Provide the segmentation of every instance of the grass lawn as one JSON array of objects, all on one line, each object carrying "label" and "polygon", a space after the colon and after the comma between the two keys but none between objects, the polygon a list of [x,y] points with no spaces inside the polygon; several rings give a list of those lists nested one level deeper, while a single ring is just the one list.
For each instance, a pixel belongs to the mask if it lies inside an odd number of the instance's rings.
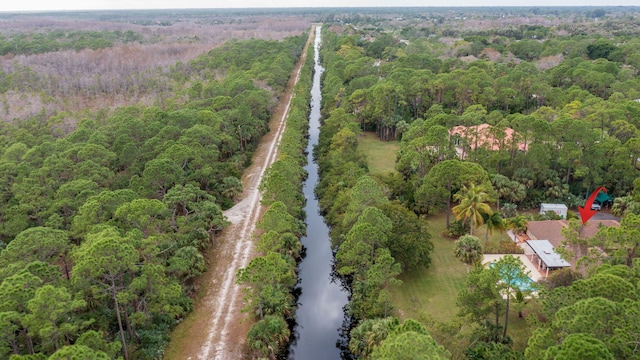
[{"label": "grass lawn", "polygon": [[445,322],[453,318],[459,310],[455,304],[458,292],[463,289],[467,275],[466,265],[454,257],[454,240],[443,238],[440,234],[445,228],[445,215],[443,213],[435,217],[430,218],[430,230],[434,247],[431,266],[427,269],[422,269],[403,274],[400,278],[403,282],[401,285],[394,287],[392,291],[393,302],[400,318],[411,318],[418,319],[420,314],[428,314],[438,321]]},{"label": "grass lawn", "polygon": [[528,339],[535,328],[526,321],[527,316],[533,313],[539,313],[541,310],[541,305],[535,301],[531,301],[523,310],[523,318],[519,318],[517,312],[511,309],[509,317],[508,334],[514,339],[513,349],[520,351],[524,351],[526,347]]},{"label": "grass lawn", "polygon": [[[401,319],[411,318],[419,320],[426,317],[441,322],[447,322],[455,318],[458,312],[456,301],[458,293],[464,288],[467,276],[467,269],[465,264],[454,257],[455,240],[444,238],[441,234],[446,226],[446,216],[443,211],[440,215],[429,217],[430,229],[434,249],[431,255],[432,263],[428,269],[421,269],[400,275],[403,284],[391,287],[391,295],[396,314]],[[364,133],[359,136],[358,151],[362,152],[367,160],[370,173],[375,174],[384,174],[395,171],[395,152],[398,146],[398,141],[383,142],[378,139],[375,133]],[[526,343],[531,331],[531,326],[523,319],[518,318],[517,312],[511,310],[508,332],[514,340],[514,349],[521,351],[526,347]],[[506,243],[510,242],[507,235],[496,231],[488,237],[489,248],[497,249],[500,243]],[[475,235],[485,244],[486,226],[481,226],[475,231]],[[539,311],[539,306],[534,302],[523,310],[525,318],[529,313]],[[454,221],[453,214],[450,221]]]},{"label": "grass lawn", "polygon": [[374,132],[366,132],[359,135],[358,142],[358,151],[362,152],[366,157],[370,174],[386,174],[390,172],[395,172],[395,163],[396,155],[395,153],[398,147],[398,141],[392,141],[384,142],[380,140]]},{"label": "grass lawn", "polygon": [[[458,293],[464,288],[467,276],[466,265],[454,257],[454,240],[442,237],[441,232],[445,229],[446,223],[445,213],[435,216],[429,218],[430,230],[434,247],[432,255],[432,263],[429,269],[423,269],[403,274],[399,277],[404,283],[392,288],[392,297],[397,316],[403,319],[410,318],[419,319],[427,317],[440,322],[446,322],[455,318],[458,311],[456,301]],[[511,308],[508,332],[514,340],[514,349],[523,352],[532,329],[525,319],[530,312],[539,311],[539,306],[534,302],[523,309],[524,318],[518,318],[518,313]],[[500,233],[496,231],[489,238],[489,243],[496,249],[501,237]],[[474,232],[479,238],[484,245],[486,229],[483,225]],[[502,242],[510,241],[506,234],[502,234]]]}]

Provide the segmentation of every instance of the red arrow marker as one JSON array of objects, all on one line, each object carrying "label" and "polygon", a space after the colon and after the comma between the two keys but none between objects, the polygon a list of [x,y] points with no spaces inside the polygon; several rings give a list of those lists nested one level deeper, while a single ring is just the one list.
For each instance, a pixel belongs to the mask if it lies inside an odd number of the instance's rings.
[{"label": "red arrow marker", "polygon": [[592,205],[600,191],[604,191],[606,193],[607,191],[605,187],[600,187],[594,190],[587,200],[584,207],[578,206],[578,208],[581,218],[583,225],[598,211],[591,209]]}]

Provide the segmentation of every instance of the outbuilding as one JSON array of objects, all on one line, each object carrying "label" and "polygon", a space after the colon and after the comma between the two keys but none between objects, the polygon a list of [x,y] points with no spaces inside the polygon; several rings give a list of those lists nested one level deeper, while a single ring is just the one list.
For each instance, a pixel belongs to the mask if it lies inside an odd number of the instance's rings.
[{"label": "outbuilding", "polygon": [[547,213],[545,212],[551,211],[562,217],[562,219],[566,219],[567,215],[568,207],[564,204],[563,204],[541,203],[540,212],[541,215]]}]

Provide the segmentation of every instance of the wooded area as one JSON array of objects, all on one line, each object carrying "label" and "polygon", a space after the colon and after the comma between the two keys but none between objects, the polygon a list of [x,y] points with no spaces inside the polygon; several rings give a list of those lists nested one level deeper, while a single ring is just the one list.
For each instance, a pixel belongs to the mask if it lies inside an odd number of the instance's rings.
[{"label": "wooded area", "polygon": [[[207,267],[202,253],[215,242],[215,235],[227,225],[221,211],[229,207],[243,187],[239,179],[260,137],[265,133],[271,111],[307,41],[305,33],[282,40],[234,40],[191,59],[179,51],[164,57],[139,62],[131,58],[130,74],[146,74],[147,85],[134,90],[157,100],[152,106],[138,100],[120,86],[96,88],[82,80],[101,78],[99,68],[76,68],[77,90],[64,92],[75,86],[63,71],[54,76],[55,66],[46,68],[51,71],[27,70],[27,62],[66,58],[71,60],[62,67],[91,63],[88,55],[116,60],[124,49],[132,49],[116,32],[102,31],[97,34],[118,38],[101,50],[63,50],[53,53],[13,55],[13,67],[6,69],[2,92],[7,106],[14,106],[9,93],[57,99],[50,113],[45,107],[35,115],[3,122],[0,143],[2,150],[2,202],[0,209],[0,309],[0,358],[41,359],[62,357],[145,359],[161,358],[171,328],[191,310],[195,280]],[[88,107],[79,112],[73,105],[82,96],[95,97],[94,107],[110,95],[129,99],[113,109]],[[10,35],[7,41],[43,41],[55,46],[58,34],[36,34]],[[78,44],[78,39],[90,33],[78,30],[64,34],[65,43]],[[161,47],[136,43],[133,47],[154,55]],[[133,40],[147,39],[144,34],[127,32]],[[106,74],[104,81],[120,81]],[[45,80],[53,86],[41,86]]]},{"label": "wooded area", "polygon": [[[622,234],[637,233],[638,179],[640,101],[638,23],[638,8],[536,8],[528,9],[442,9],[388,14],[370,13],[338,17],[324,27],[323,131],[317,152],[323,175],[317,192],[333,234],[337,271],[345,276],[353,291],[348,311],[357,325],[351,332],[350,349],[357,358],[386,358],[384,350],[393,347],[396,354],[411,353],[411,345],[428,343],[433,358],[520,359],[636,358],[638,327],[634,318],[640,299],[637,287],[638,242]],[[565,203],[573,209],[597,186],[605,186],[616,199],[611,213],[622,216],[622,227],[603,230],[591,241],[582,237],[580,220],[570,220],[564,235],[568,243],[562,255],[579,260],[577,270],[560,270],[537,288],[524,290],[517,278],[526,271],[518,259],[508,256],[490,268],[477,267],[485,247],[473,229],[486,224],[487,230],[525,229],[528,217],[519,212],[547,203]],[[465,288],[457,298],[460,320],[428,326],[447,349],[440,348],[424,327],[408,331],[398,330],[387,292],[399,274],[430,265],[431,236],[424,222],[442,211],[446,212],[446,237],[467,234],[457,242],[455,256],[472,267]],[[375,132],[381,141],[400,140],[395,173],[371,175],[357,145],[362,131]],[[525,351],[514,349],[508,326],[510,310],[519,309],[520,316],[531,290],[538,290],[537,309],[530,312],[531,335]],[[603,252],[586,251],[597,245]]]},{"label": "wooded area", "polygon": [[57,117],[60,126],[68,133],[74,129],[78,121],[85,117],[93,117],[95,112],[136,104],[164,107],[167,100],[183,102],[186,95],[183,79],[176,79],[172,74],[176,70],[184,72],[191,60],[231,39],[240,40],[254,39],[279,40],[302,33],[310,26],[309,14],[292,12],[283,14],[277,12],[241,10],[177,10],[173,11],[140,10],[136,11],[99,11],[62,13],[0,13],[0,120],[9,121],[37,116]]},{"label": "wooded area", "polygon": [[[322,175],[316,192],[331,233],[336,271],[352,291],[347,311],[352,325],[349,349],[355,358],[387,359],[395,356],[468,359],[640,358],[638,351],[640,188],[638,173],[640,154],[640,17],[638,8],[530,8],[355,9],[340,12],[332,9],[184,11],[81,12],[70,14],[0,14],[0,291],[0,357],[15,359],[159,359],[172,329],[192,309],[197,277],[207,268],[204,254],[227,223],[222,213],[243,189],[240,179],[306,41],[310,20],[323,21],[323,127],[315,153]],[[237,273],[236,281],[246,287],[246,309],[254,323],[247,338],[252,357],[276,357],[287,351],[296,304],[296,263],[303,252],[298,238],[305,233],[302,182],[311,67],[309,56],[293,101],[278,160],[266,173],[261,188],[267,209],[259,225],[258,256]],[[545,202],[562,202],[575,209],[598,186],[605,186],[615,199],[610,213],[623,218],[619,228],[602,229],[590,241],[582,237],[580,221],[571,218],[563,235],[568,239],[562,255],[579,260],[579,271],[559,270],[544,283],[520,289],[524,266],[516,258],[506,257],[490,269],[476,266],[487,246],[490,231],[526,231],[528,217],[521,212]],[[468,266],[466,287],[448,303],[461,314],[447,323],[404,318],[395,305],[390,291],[402,285],[398,276],[431,266],[434,243],[428,221],[445,212],[447,238],[457,238],[454,255]],[[398,141],[395,173],[371,174],[359,146],[361,132],[375,133],[381,141]],[[530,330],[525,339],[513,339],[509,311],[528,315]],[[485,242],[478,238],[478,227],[486,227]],[[524,311],[533,290],[539,297]],[[515,340],[527,343],[526,348],[515,348]],[[517,251],[500,242],[501,250]]]}]

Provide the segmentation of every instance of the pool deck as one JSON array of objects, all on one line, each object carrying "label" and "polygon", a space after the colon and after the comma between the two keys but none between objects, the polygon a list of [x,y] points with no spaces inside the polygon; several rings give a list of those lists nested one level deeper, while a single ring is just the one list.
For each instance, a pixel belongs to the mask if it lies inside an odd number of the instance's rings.
[{"label": "pool deck", "polygon": [[537,266],[532,263],[527,255],[523,254],[485,254],[483,257],[482,264],[485,265],[489,263],[494,262],[507,255],[511,255],[520,259],[525,266],[529,272],[528,276],[534,281],[537,282],[544,277],[542,273],[538,270]]}]

